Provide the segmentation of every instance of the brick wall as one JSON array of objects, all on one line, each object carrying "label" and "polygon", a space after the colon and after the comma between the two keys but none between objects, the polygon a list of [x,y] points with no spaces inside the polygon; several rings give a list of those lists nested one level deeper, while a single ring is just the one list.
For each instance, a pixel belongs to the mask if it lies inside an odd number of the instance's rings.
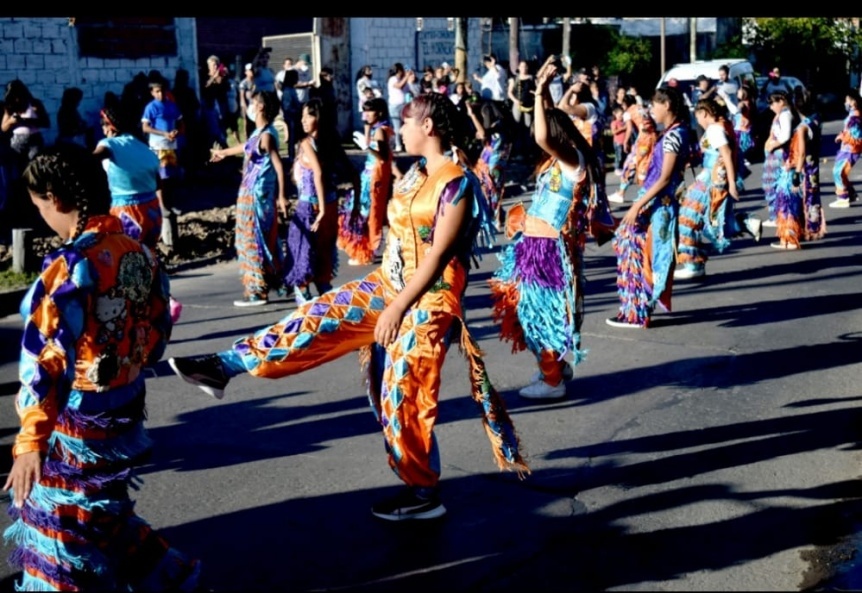
[{"label": "brick wall", "polygon": [[8,81],[18,78],[27,85],[33,95],[43,101],[51,120],[51,128],[44,131],[46,141],[52,143],[57,134],[56,117],[64,89],[73,86],[81,88],[84,95],[79,111],[91,125],[98,125],[98,112],[102,106],[105,93],[111,91],[120,96],[124,85],[138,73],[156,69],[172,83],[178,67],[190,71],[192,88],[198,89],[196,34],[194,18],[175,18],[178,51],[176,56],[162,56],[134,59],[108,59],[79,56],[76,32],[65,17],[2,17],[0,21],[0,81],[4,86]]},{"label": "brick wall", "polygon": [[[416,31],[416,17],[389,18],[379,17],[352,17],[350,21],[351,105],[354,129],[362,129],[361,115],[357,110],[358,99],[355,88],[355,76],[360,67],[366,64],[373,66],[374,77],[385,91],[389,68],[397,61],[418,71],[426,65],[421,51],[432,46],[428,43],[423,44],[423,35]],[[479,18],[470,18],[468,22],[467,45],[467,74],[483,70],[481,60],[483,52]],[[423,32],[447,31],[448,19],[443,17],[428,17],[423,19]],[[446,59],[454,67],[454,33],[450,53]],[[435,43],[433,58],[442,55]],[[427,65],[436,66],[440,63],[434,62]]]}]

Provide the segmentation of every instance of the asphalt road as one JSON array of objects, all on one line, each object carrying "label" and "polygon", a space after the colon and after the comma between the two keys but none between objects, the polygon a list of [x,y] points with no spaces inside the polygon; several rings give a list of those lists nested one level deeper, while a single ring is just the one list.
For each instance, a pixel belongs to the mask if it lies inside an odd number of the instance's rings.
[{"label": "asphalt road", "polygon": [[[443,465],[441,488],[448,513],[440,522],[393,524],[372,518],[369,506],[401,485],[387,466],[382,437],[368,406],[356,356],[351,355],[293,377],[267,381],[244,376],[232,380],[225,399],[217,402],[173,375],[163,361],[149,382],[148,425],[155,445],[151,461],[142,470],[136,510],[181,549],[204,560],[204,585],[215,590],[370,591],[795,590],[816,584],[837,559],[852,557],[857,523],[862,517],[859,444],[862,359],[862,320],[860,296],[862,205],[843,210],[826,209],[828,236],[793,253],[770,249],[770,228],[759,245],[747,237],[736,240],[729,251],[710,260],[705,279],[675,284],[672,313],[657,313],[650,330],[616,329],[603,323],[616,310],[615,261],[611,245],[587,244],[587,283],[583,346],[590,350],[561,402],[522,401],[516,394],[536,368],[531,357],[499,342],[490,315],[487,283],[498,261],[489,253],[473,275],[467,294],[467,321],[485,353],[492,380],[507,401],[533,473],[524,480],[497,472],[468,387],[466,362],[456,348],[449,352],[444,371],[437,433]],[[235,262],[181,272],[172,278],[173,291],[185,306],[166,356],[182,356],[218,350],[295,309],[288,299],[250,310],[231,306],[242,291]],[[17,429],[14,402],[21,320],[13,315],[0,319],[0,442],[7,451]],[[832,201],[832,140],[841,125],[839,120],[824,126],[823,203]],[[739,207],[764,215],[757,163]],[[343,266],[337,281],[354,279],[372,268]],[[9,590],[13,569],[2,565],[3,588]],[[513,193],[507,203],[530,197]]]}]

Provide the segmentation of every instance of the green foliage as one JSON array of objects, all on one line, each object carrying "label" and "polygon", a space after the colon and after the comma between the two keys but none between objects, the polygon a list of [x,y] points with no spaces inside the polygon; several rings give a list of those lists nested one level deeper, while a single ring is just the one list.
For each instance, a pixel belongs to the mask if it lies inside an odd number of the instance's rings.
[{"label": "green foliage", "polygon": [[749,50],[743,43],[741,35],[735,35],[728,41],[720,45],[713,50],[707,59],[732,59],[739,58],[744,59],[748,57]]},{"label": "green foliage", "polygon": [[0,291],[5,291],[29,287],[37,278],[39,273],[33,272],[29,272],[19,273],[8,269],[0,272]]},{"label": "green foliage", "polygon": [[763,71],[775,65],[781,66],[784,72],[797,75],[811,85],[823,89],[835,86],[844,87],[848,81],[848,67],[859,68],[859,47],[862,42],[862,35],[849,18],[811,17],[807,18],[756,18],[746,19],[747,40],[753,47]]},{"label": "green foliage", "polygon": [[616,42],[608,52],[605,71],[624,75],[631,74],[640,69],[647,69],[651,67],[652,59],[652,53],[651,44],[647,38],[626,36],[615,34]]}]

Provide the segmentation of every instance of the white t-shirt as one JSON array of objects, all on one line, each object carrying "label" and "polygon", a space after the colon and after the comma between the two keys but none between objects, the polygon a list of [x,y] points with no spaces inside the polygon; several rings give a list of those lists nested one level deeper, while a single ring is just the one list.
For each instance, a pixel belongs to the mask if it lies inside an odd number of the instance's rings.
[{"label": "white t-shirt", "polygon": [[504,69],[498,64],[492,69],[488,69],[481,78],[481,95],[485,98],[491,99],[495,101],[503,101],[506,97],[505,88],[506,90],[507,77]]},{"label": "white t-shirt", "polygon": [[[310,68],[306,65],[304,69],[301,65],[294,68],[298,73],[297,83],[305,83],[310,82],[314,79]],[[310,87],[304,87],[296,86],[297,97],[302,104],[306,103],[310,97]]]},{"label": "white t-shirt", "polygon": [[728,139],[722,125],[718,123],[714,123],[709,125],[708,125],[704,133],[710,146],[718,149],[728,144]]},{"label": "white t-shirt", "polygon": [[396,75],[392,75],[388,80],[387,86],[388,94],[388,100],[389,106],[399,106],[405,103],[405,95],[403,89],[397,86],[399,79]]}]

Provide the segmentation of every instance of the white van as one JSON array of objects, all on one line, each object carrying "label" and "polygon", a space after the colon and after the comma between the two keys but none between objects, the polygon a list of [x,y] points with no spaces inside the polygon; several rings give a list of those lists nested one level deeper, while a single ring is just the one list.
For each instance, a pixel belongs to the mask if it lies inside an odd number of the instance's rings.
[{"label": "white van", "polygon": [[719,60],[697,61],[691,63],[677,64],[666,71],[657,84],[656,88],[665,87],[670,79],[677,79],[679,88],[687,92],[696,85],[696,80],[700,75],[704,75],[716,82],[719,76],[719,68],[723,65],[727,65],[729,70],[729,79],[735,81],[739,87],[746,83],[754,87],[754,70],[750,62],[744,59],[717,59]]}]

